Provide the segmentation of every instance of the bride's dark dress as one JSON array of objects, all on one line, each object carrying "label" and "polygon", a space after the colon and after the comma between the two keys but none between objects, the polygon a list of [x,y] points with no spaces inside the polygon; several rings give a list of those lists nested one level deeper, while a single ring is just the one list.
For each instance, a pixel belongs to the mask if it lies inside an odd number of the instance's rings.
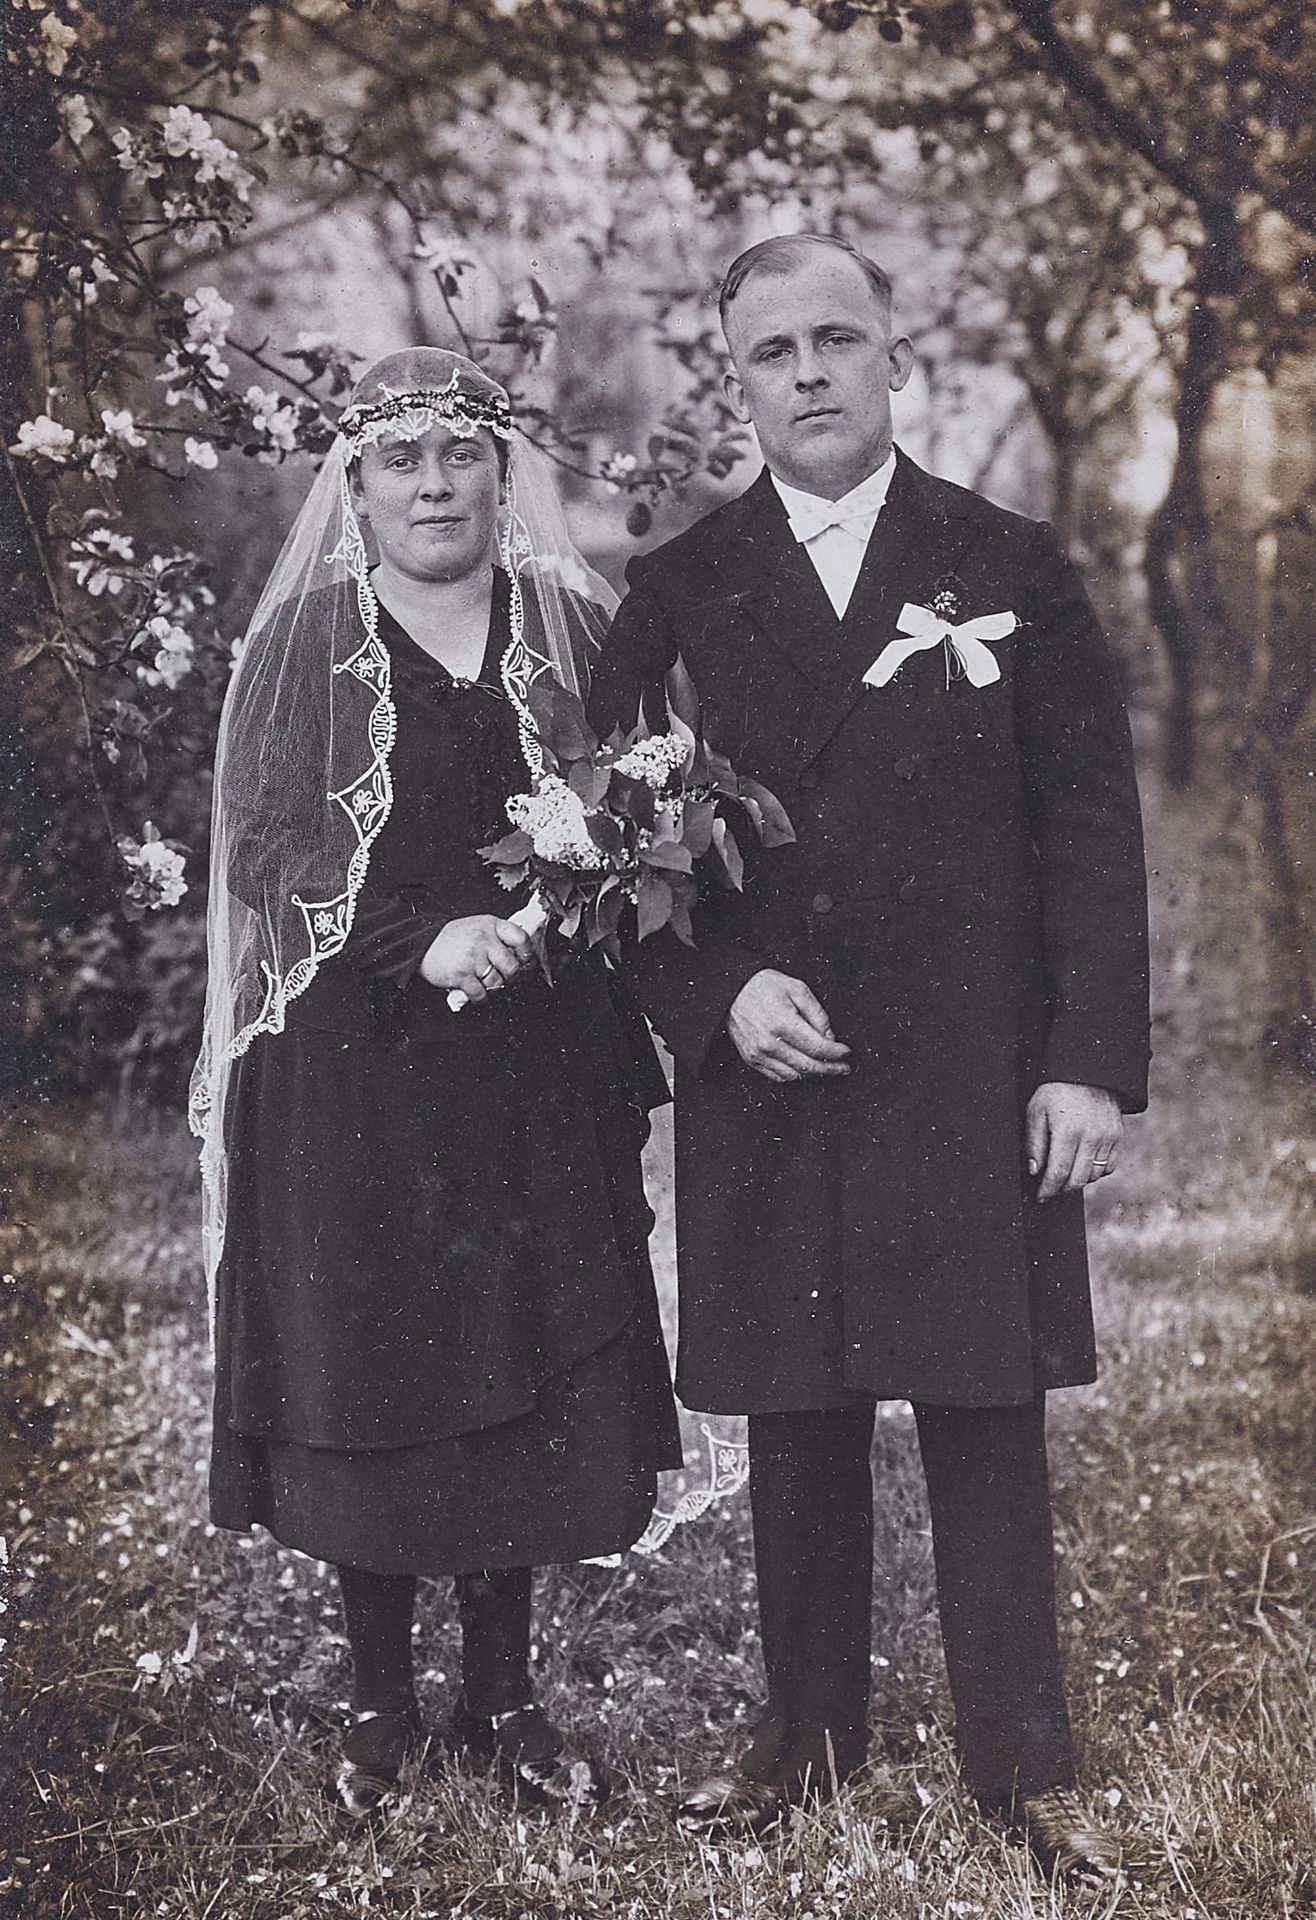
[{"label": "bride's dark dress", "polygon": [[382,1573],[438,1574],[569,1561],[619,1550],[641,1534],[654,1501],[656,1471],[680,1464],[680,1448],[646,1248],[650,1219],[637,1168],[650,1108],[667,1096],[651,1045],[598,955],[563,958],[551,988],[536,971],[457,1016],[417,970],[430,941],[454,917],[508,912],[513,904],[474,850],[506,831],[505,799],[528,784],[515,718],[497,677],[508,630],[508,582],[498,573],[485,662],[478,682],[457,682],[381,609],[379,630],[391,653],[398,732],[391,760],[394,808],[376,843],[350,941],[290,1008],[283,1033],[262,1035],[237,1065],[232,1086],[227,1236],[219,1275],[212,1515],[224,1527],[266,1526],[281,1542],[327,1561]]}]

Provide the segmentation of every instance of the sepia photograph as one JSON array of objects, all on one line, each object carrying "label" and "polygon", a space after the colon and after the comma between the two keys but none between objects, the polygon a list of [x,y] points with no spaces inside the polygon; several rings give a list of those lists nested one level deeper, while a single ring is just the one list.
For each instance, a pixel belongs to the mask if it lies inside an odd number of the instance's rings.
[{"label": "sepia photograph", "polygon": [[0,79],[0,1916],[75,1920],[1316,1920],[1316,12],[1285,0],[3,0]]}]

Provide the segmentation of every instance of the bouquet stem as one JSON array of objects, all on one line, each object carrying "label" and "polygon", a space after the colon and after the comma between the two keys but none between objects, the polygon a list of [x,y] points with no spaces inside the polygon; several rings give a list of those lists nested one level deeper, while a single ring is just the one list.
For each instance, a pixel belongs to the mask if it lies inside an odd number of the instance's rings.
[{"label": "bouquet stem", "polygon": [[[547,926],[550,915],[541,892],[537,891],[528,903],[507,917],[511,923],[524,931],[533,939]],[[469,1004],[468,997],[462,989],[452,989],[447,995],[448,1008],[457,1013]]]}]

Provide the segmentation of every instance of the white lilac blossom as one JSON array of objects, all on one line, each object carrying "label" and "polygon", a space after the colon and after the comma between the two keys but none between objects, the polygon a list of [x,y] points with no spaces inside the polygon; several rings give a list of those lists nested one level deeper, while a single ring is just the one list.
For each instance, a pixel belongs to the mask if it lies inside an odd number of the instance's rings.
[{"label": "white lilac blossom", "polygon": [[184,453],[188,465],[204,470],[214,470],[218,464],[218,456],[215,448],[210,442],[189,436],[184,439]]},{"label": "white lilac blossom", "polygon": [[605,856],[589,837],[584,806],[580,798],[558,777],[548,774],[541,781],[535,793],[514,796],[507,803],[507,814],[513,825],[530,835],[537,857],[577,870],[596,870],[605,866]]},{"label": "white lilac blossom", "polygon": [[687,756],[687,745],[674,733],[652,736],[635,744],[614,763],[614,771],[643,782],[656,793],[663,792],[675,774],[684,766]]},{"label": "white lilac blossom", "polygon": [[70,567],[79,586],[94,598],[106,593],[115,596],[122,590],[127,576],[117,562],[133,564],[135,556],[131,540],[109,528],[98,526],[73,542],[70,551]]},{"label": "white lilac blossom", "polygon": [[13,456],[24,458],[43,457],[54,462],[64,462],[73,448],[76,437],[72,431],[44,413],[32,420],[22,422],[19,427],[17,440],[8,450]]},{"label": "white lilac blossom", "polygon": [[60,105],[60,113],[66,134],[75,144],[84,141],[93,130],[94,124],[84,94],[74,93],[64,97]]}]

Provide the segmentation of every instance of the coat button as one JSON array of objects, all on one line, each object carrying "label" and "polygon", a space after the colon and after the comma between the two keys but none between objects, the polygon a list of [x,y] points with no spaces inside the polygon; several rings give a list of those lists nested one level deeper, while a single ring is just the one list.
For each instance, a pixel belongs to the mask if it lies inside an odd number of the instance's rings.
[{"label": "coat button", "polygon": [[814,912],[818,914],[826,914],[832,910],[834,903],[832,897],[824,891],[820,891],[813,896],[812,907]]},{"label": "coat button", "polygon": [[913,777],[917,769],[917,763],[914,757],[906,755],[897,759],[894,764],[894,772],[901,779],[907,781]]},{"label": "coat button", "polygon": [[815,766],[810,766],[802,771],[799,778],[799,785],[802,790],[811,792],[817,789],[821,782],[821,774]]}]

